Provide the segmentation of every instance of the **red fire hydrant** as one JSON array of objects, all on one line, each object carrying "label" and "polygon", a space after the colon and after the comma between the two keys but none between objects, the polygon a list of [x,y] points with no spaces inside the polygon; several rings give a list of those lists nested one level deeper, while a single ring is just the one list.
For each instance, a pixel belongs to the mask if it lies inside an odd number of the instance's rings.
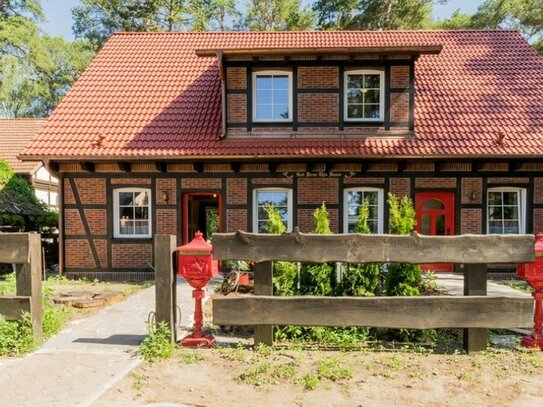
[{"label": "red fire hydrant", "polygon": [[192,296],[195,300],[194,326],[193,332],[181,341],[182,346],[190,347],[199,346],[206,346],[210,347],[214,344],[215,338],[210,335],[205,335],[202,330],[203,324],[202,299],[206,295],[203,289],[208,283],[212,277],[218,274],[218,268],[214,266],[212,258],[212,245],[205,241],[202,233],[198,231],[191,242],[178,248],[178,274],[186,279],[190,285],[194,288]]},{"label": "red fire hydrant", "polygon": [[543,309],[542,305],[543,299],[543,233],[538,233],[536,236],[535,251],[536,261],[532,263],[519,264],[517,267],[517,276],[524,278],[527,282],[534,290],[532,294],[535,300],[534,315],[534,328],[533,333],[529,336],[522,338],[521,345],[528,348],[536,348],[543,349]]}]

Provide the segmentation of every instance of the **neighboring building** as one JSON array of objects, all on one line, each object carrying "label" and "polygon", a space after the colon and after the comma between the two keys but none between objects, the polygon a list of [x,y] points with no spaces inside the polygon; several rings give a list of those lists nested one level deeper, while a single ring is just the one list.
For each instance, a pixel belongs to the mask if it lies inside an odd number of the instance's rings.
[{"label": "neighboring building", "polygon": [[58,180],[50,174],[48,170],[44,167],[41,160],[31,161],[21,161],[18,157],[19,153],[29,144],[31,140],[38,132],[46,121],[43,119],[30,119],[0,119],[0,159],[4,159],[11,167],[17,175],[26,178],[34,187],[37,198],[51,208],[58,209]]},{"label": "neighboring building", "polygon": [[471,233],[531,233],[543,229],[543,61],[516,31],[422,31],[388,32],[339,31],[335,32],[213,33],[118,33],[110,39],[22,156],[29,160],[46,160],[62,175],[62,225],[64,269],[68,275],[108,278],[141,278],[149,275],[153,261],[153,236],[157,233],[176,234],[180,244],[189,240],[196,229],[209,229],[218,214],[220,231],[261,231],[266,219],[261,205],[269,201],[281,210],[289,230],[298,225],[304,233],[312,230],[312,211],[324,201],[329,210],[333,232],[351,232],[359,203],[366,197],[371,202],[371,227],[374,232],[388,232],[387,192],[414,198],[420,233],[441,235]]}]

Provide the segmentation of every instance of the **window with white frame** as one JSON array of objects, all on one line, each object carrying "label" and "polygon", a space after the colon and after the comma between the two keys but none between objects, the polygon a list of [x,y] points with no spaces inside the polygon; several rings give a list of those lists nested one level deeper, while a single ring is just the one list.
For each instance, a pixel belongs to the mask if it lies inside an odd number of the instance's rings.
[{"label": "window with white frame", "polygon": [[146,238],[151,237],[151,190],[140,188],[124,188],[114,190],[114,237],[119,238]]},{"label": "window with white frame", "polygon": [[501,188],[490,188],[487,192],[487,233],[492,234],[514,234],[525,233],[526,203],[526,190],[522,188],[499,187]]},{"label": "window with white frame", "polygon": [[292,121],[292,72],[277,70],[267,70],[265,71],[258,71],[253,73],[253,121],[258,122],[287,122]]},{"label": "window with white frame", "polygon": [[368,225],[371,233],[383,233],[383,213],[384,209],[383,205],[384,195],[382,189],[374,188],[353,188],[344,190],[344,202],[345,206],[344,211],[344,231],[347,233],[355,233],[360,209],[364,201],[367,201],[369,210]]},{"label": "window with white frame", "polygon": [[284,225],[288,231],[292,230],[292,190],[288,189],[274,188],[263,188],[254,190],[254,196],[253,231],[260,233],[268,233],[267,227],[268,217],[265,207],[269,205],[276,209],[282,217]]},{"label": "window with white frame", "polygon": [[384,72],[379,70],[349,70],[345,72],[344,84],[345,88],[344,96],[345,98],[344,119],[347,121],[384,121]]}]

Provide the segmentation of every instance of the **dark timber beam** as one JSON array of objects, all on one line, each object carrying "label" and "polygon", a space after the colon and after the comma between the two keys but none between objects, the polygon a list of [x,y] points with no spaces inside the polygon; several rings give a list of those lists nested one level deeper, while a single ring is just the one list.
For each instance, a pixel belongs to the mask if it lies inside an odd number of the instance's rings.
[{"label": "dark timber beam", "polygon": [[230,162],[231,170],[235,173],[239,173],[241,165],[239,162]]},{"label": "dark timber beam", "polygon": [[204,166],[203,163],[198,162],[194,162],[196,163],[193,163],[193,168],[195,172],[199,173],[203,173]]},{"label": "dark timber beam", "polygon": [[166,173],[167,171],[167,164],[164,162],[156,162],[155,164],[157,171],[161,172],[162,173]]},{"label": "dark timber beam", "polygon": [[523,163],[522,161],[518,160],[514,160],[509,163],[509,171],[511,171],[512,172],[521,170]]},{"label": "dark timber beam", "polygon": [[[464,296],[487,296],[487,264],[464,264]],[[487,328],[468,328],[464,329],[463,338],[464,349],[469,353],[484,351],[486,350],[487,342]],[[473,313],[479,315],[481,312],[481,308],[473,308]],[[487,327],[492,327],[489,325],[483,325]]]},{"label": "dark timber beam", "polygon": [[268,165],[269,172],[273,173],[277,172],[277,168],[278,164],[274,162],[269,162]]}]

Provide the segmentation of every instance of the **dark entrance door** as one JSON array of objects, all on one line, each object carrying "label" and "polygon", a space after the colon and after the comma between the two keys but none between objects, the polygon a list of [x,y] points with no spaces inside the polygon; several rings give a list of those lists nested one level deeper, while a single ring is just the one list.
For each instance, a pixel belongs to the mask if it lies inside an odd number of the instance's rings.
[{"label": "dark entrance door", "polygon": [[[416,194],[415,199],[415,206],[417,223],[416,228],[417,232],[421,234],[442,236],[455,234],[454,225],[454,204],[455,194],[452,192],[421,192]],[[453,271],[453,264],[425,264],[421,267],[426,270],[441,271]]]},{"label": "dark entrance door", "polygon": [[195,233],[199,231],[203,233],[206,240],[210,240],[213,233],[221,231],[221,197],[219,193],[214,193],[199,192],[195,193],[187,193],[183,194],[183,245],[193,239]]}]

